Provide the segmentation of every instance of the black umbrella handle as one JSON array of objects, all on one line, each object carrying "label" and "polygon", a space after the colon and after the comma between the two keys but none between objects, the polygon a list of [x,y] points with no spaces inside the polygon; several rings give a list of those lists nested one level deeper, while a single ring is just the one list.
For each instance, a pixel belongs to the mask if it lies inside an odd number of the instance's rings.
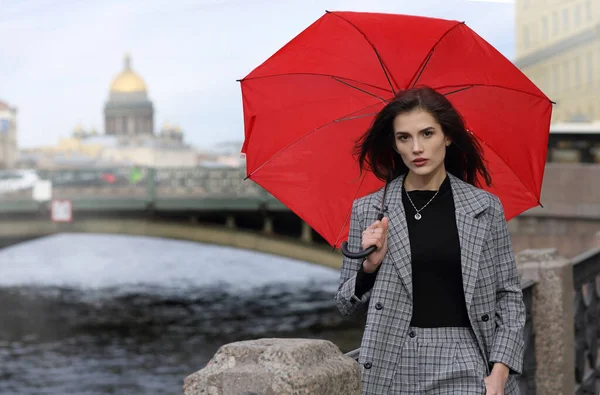
[{"label": "black umbrella handle", "polygon": [[348,243],[349,242],[345,241],[341,243],[341,250],[344,256],[345,256],[351,259],[360,259],[366,257],[372,253],[377,249],[377,246],[371,246],[364,250],[356,252],[352,252],[348,250]]},{"label": "black umbrella handle", "polygon": [[[351,259],[359,259],[364,258],[377,250],[377,246],[373,245],[364,250],[356,252],[352,252],[348,250],[348,242],[344,241],[341,245],[341,250],[343,255]],[[384,217],[384,213],[387,209],[384,204],[386,193],[388,186],[389,182],[386,182],[384,189],[381,203],[377,217],[377,220],[381,221]]]}]

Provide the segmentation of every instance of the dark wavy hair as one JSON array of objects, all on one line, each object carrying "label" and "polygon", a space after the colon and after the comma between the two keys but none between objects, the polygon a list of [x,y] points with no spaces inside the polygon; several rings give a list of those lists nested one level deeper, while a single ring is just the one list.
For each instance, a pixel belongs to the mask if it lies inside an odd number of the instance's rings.
[{"label": "dark wavy hair", "polygon": [[491,177],[486,168],[481,146],[471,132],[467,131],[462,117],[447,98],[442,94],[429,87],[422,86],[402,91],[376,115],[372,124],[365,134],[356,141],[355,154],[358,158],[361,171],[372,171],[377,178],[383,181],[390,181],[399,176],[409,172],[401,157],[394,148],[395,144],[393,125],[394,120],[397,115],[419,109],[426,111],[432,115],[441,126],[444,135],[450,138],[451,143],[446,149],[446,154],[444,163],[446,171],[466,182],[476,186],[481,186],[482,179],[488,187],[492,185]]}]

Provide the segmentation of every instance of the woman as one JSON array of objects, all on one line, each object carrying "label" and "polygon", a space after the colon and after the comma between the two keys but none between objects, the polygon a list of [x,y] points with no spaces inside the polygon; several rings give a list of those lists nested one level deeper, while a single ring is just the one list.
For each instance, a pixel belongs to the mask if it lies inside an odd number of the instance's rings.
[{"label": "woman", "polygon": [[336,303],[343,315],[350,315],[368,306],[367,319],[359,356],[364,394],[461,394],[514,395],[520,393],[514,375],[521,373],[523,360],[525,312],[519,278],[502,205],[497,197],[477,187],[479,179],[491,186],[491,178],[485,167],[481,148],[447,98],[430,88],[422,87],[403,91],[376,116],[372,126],[357,144],[360,168],[370,170],[381,180],[390,180],[385,193],[384,219],[377,221],[384,189],[356,200],[353,205],[348,245],[351,252],[377,245],[377,250],[363,260],[344,258]]}]

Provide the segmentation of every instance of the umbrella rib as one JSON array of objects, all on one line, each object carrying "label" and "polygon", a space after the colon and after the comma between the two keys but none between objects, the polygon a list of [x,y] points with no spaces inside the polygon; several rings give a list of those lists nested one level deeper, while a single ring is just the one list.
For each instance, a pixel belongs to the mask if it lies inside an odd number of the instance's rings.
[{"label": "umbrella rib", "polygon": [[252,174],[253,175],[272,160],[281,154],[289,148],[294,145],[299,141],[305,138],[319,130],[329,125],[340,121],[345,119],[352,114],[365,110],[369,108],[380,104],[381,103],[376,103],[351,112],[339,118],[326,122],[326,123],[299,137],[295,140],[291,142],[280,150],[269,157],[269,159],[267,160],[254,170],[251,174],[247,175],[245,179],[251,178]]},{"label": "umbrella rib", "polygon": [[418,80],[425,69],[431,58],[433,54],[434,50],[432,49],[428,54],[428,55],[423,65],[418,72],[418,74],[416,77],[416,78],[413,76],[415,79],[414,83],[412,85],[413,89],[414,88],[418,81]]},{"label": "umbrella rib", "polygon": [[370,116],[374,116],[378,114],[376,113],[368,113],[370,114],[366,114],[349,117],[345,117],[339,118],[333,121],[334,122],[338,122],[343,121],[356,119]]},{"label": "umbrella rib", "polygon": [[536,197],[535,193],[530,190],[530,189],[517,174],[515,171],[507,162],[498,152],[497,150],[493,148],[490,144],[486,143],[484,139],[478,138],[479,140],[493,152],[496,154],[496,155],[512,173],[515,177],[523,186],[527,192],[529,192],[536,201],[541,205],[540,199]]},{"label": "umbrella rib", "polygon": [[[415,80],[411,87],[415,87],[421,75],[425,69],[428,63],[432,56],[435,49],[438,45],[452,30],[458,26],[466,24],[463,22],[458,22],[445,32],[432,47],[422,65],[410,81]],[[409,85],[410,87],[410,82]]]},{"label": "umbrella rib", "polygon": [[379,96],[360,88],[343,81],[338,78],[332,75],[332,79],[338,82],[355,89],[359,91],[374,97],[385,103],[388,103],[389,101]]},{"label": "umbrella rib", "polygon": [[486,87],[504,89],[524,94],[533,96],[539,99],[547,100],[551,103],[554,103],[549,98],[542,96],[529,92],[522,90],[510,87],[500,85],[488,84],[469,84],[468,86],[460,85],[449,85],[433,88],[437,90],[448,88],[452,88],[456,87],[457,88],[463,86],[463,88],[458,89],[454,91],[444,94],[448,95],[470,89],[474,87]]},{"label": "umbrella rib", "polygon": [[461,92],[462,91],[468,90],[474,87],[473,85],[466,87],[449,92],[444,94],[444,96],[447,96],[452,94]]},{"label": "umbrella rib", "polygon": [[[540,200],[536,196],[517,174],[516,172],[508,163],[499,153],[494,147],[489,144],[484,140],[482,138],[478,137],[479,140],[493,152],[496,154],[496,155],[513,174],[519,181],[523,186],[538,202],[541,206]],[[551,103],[552,103],[548,98],[544,98],[534,94],[516,89],[497,85],[475,84],[466,87],[444,94],[445,95],[449,95],[454,93],[458,93],[462,91],[468,90],[475,87],[490,87],[511,90],[520,93],[531,95],[538,98],[543,99],[547,99]],[[436,89],[448,88],[453,86],[445,86],[437,88]]]},{"label": "umbrella rib", "polygon": [[387,92],[394,93],[394,91],[374,85],[360,81],[343,77],[330,74],[318,73],[300,72],[295,73],[288,73],[274,74],[256,77],[244,78],[236,81],[240,82],[244,82],[250,80],[267,78],[287,76],[302,75],[309,75],[316,76],[329,77],[335,79],[344,80],[353,82],[358,83]]},{"label": "umbrella rib", "polygon": [[334,15],[343,20],[355,28],[364,38],[371,47],[375,53],[378,60],[381,66],[385,76],[389,84],[393,94],[396,95],[396,91],[391,81],[390,76],[388,73],[384,63],[379,53],[374,45],[368,38],[364,32],[351,22],[334,12],[326,12]]}]

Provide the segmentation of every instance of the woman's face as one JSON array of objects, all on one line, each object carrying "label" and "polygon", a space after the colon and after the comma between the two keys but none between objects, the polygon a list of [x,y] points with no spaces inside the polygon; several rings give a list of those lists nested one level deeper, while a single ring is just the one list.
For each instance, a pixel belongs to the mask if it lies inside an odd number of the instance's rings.
[{"label": "woman's face", "polygon": [[446,151],[446,147],[450,144],[450,140],[444,135],[441,126],[429,112],[419,109],[397,115],[394,120],[393,127],[395,142],[395,148],[410,171],[417,175],[424,176],[430,175],[444,169],[444,162]]}]

